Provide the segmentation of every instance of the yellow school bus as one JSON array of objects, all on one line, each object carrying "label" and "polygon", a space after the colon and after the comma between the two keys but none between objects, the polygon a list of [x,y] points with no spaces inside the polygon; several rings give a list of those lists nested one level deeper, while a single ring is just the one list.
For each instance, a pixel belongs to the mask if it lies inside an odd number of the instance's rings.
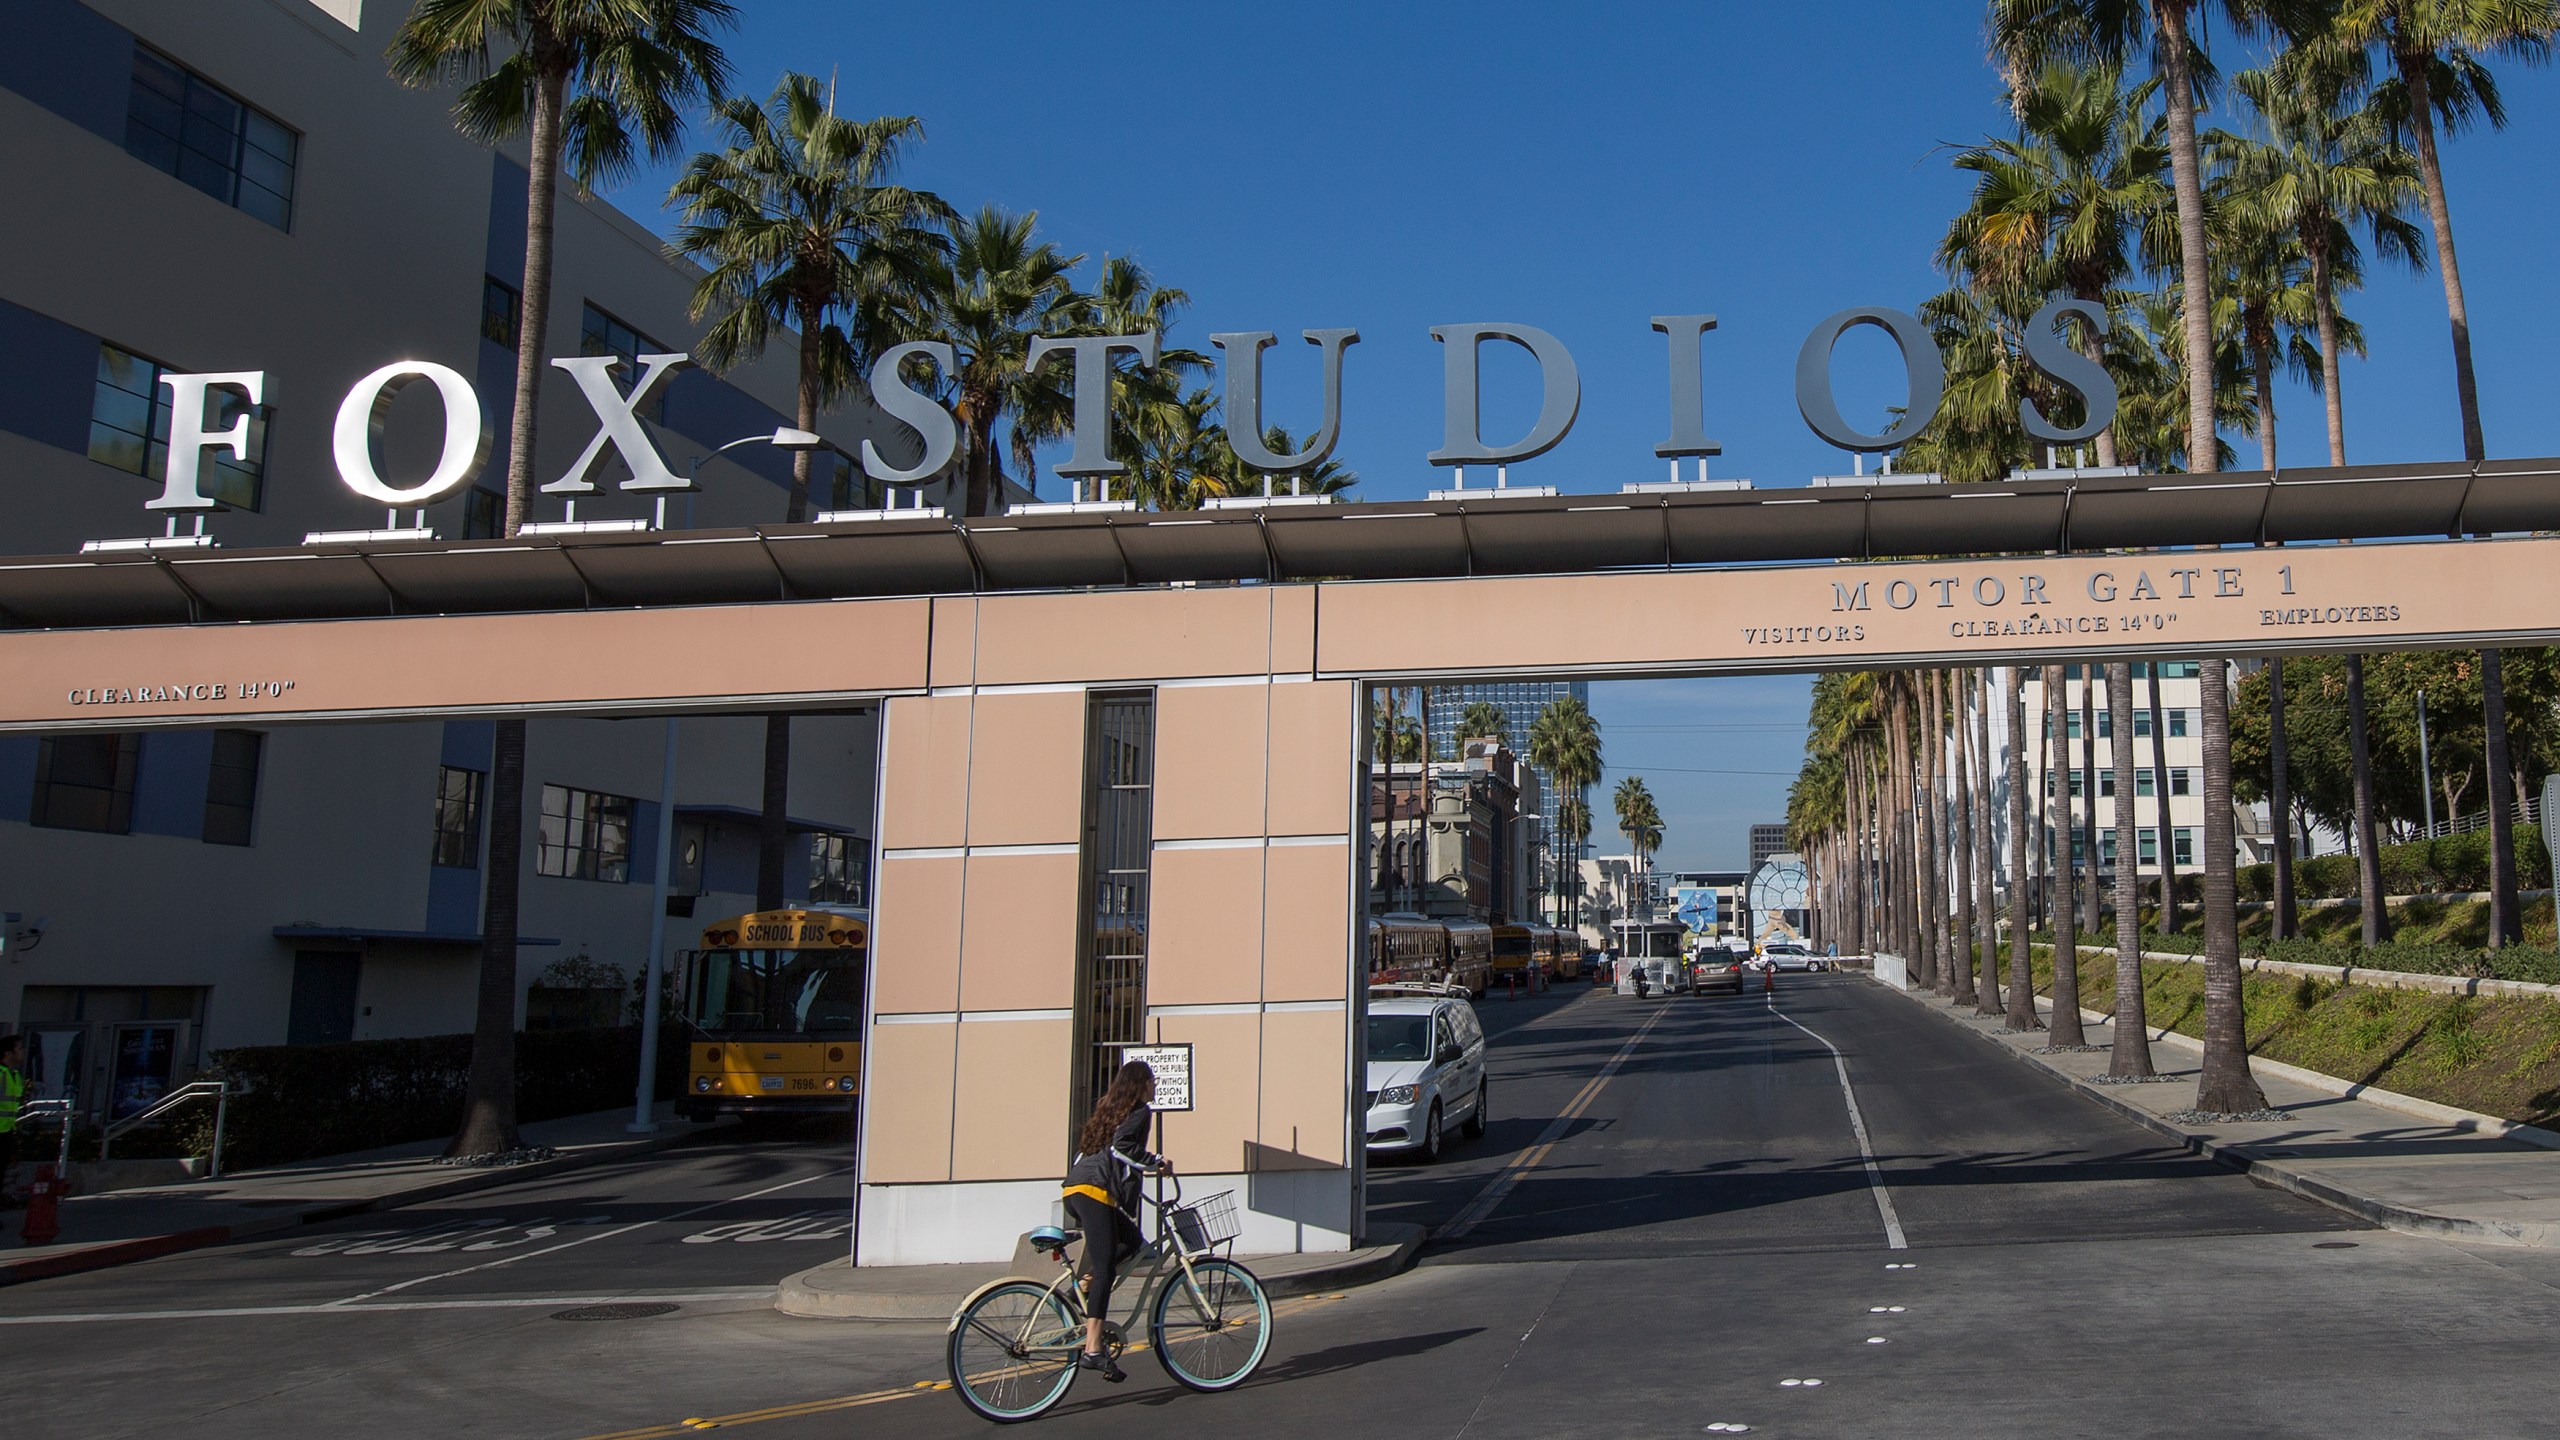
[{"label": "yellow school bus", "polygon": [[684,957],[684,1014],[693,1031],[687,1082],[676,1109],[689,1119],[707,1120],[718,1114],[849,1113],[858,1101],[867,973],[869,920],[867,910],[812,906],[756,912],[712,923],[702,933],[701,946]]}]

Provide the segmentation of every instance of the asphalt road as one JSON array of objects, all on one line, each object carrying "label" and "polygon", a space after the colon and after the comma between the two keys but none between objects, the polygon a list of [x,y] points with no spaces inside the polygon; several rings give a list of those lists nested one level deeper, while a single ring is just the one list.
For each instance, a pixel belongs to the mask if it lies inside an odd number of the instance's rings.
[{"label": "asphalt road", "polygon": [[[1777,1436],[2523,1436],[2548,1434],[2560,1401],[2545,1338],[2560,1319],[2560,1257],[2467,1249],[2370,1230],[2186,1155],[1909,1003],[1853,977],[1792,978],[1778,996],[1634,999],[1578,991],[1482,1007],[1495,1040],[1492,1132],[1435,1166],[1383,1165],[1372,1174],[1374,1209],[1441,1232],[1413,1274],[1345,1294],[1284,1300],[1269,1361],[1253,1383],[1226,1397],[1179,1392],[1141,1355],[1120,1387],[1085,1380],[1041,1425],[1061,1434],[1394,1437],[1700,1436],[1723,1424]],[[620,1173],[597,1171],[259,1243],[0,1291],[9,1433],[42,1436],[681,1436],[712,1425],[769,1440],[985,1433],[941,1391],[939,1326],[786,1320],[768,1307],[773,1280],[840,1248],[848,1177],[840,1141],[790,1140],[691,1146]],[[584,1323],[554,1317],[609,1296],[677,1307],[645,1318]],[[1845,1066],[1868,1144],[1851,1125]]]}]

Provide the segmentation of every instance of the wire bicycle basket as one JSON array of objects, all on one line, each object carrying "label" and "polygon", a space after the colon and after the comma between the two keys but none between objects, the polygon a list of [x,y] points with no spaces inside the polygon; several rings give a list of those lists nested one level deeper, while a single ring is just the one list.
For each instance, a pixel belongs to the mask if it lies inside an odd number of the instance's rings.
[{"label": "wire bicycle basket", "polygon": [[1173,1240],[1184,1256],[1194,1258],[1235,1240],[1239,1232],[1235,1200],[1232,1191],[1206,1197],[1194,1203],[1168,1207],[1166,1217]]}]

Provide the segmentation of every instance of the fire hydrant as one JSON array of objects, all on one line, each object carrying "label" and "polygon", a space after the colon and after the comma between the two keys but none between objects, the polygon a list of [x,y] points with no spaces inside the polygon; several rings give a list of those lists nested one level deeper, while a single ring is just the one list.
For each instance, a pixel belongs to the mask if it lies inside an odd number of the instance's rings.
[{"label": "fire hydrant", "polygon": [[48,1164],[39,1168],[29,1188],[21,1241],[29,1246],[51,1244],[60,1233],[58,1207],[60,1198],[67,1189],[67,1183],[59,1176],[56,1165]]}]

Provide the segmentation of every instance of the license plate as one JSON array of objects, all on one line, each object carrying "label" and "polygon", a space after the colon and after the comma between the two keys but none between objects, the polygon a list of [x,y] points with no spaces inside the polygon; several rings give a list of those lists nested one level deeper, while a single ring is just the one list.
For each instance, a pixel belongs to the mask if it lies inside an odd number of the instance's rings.
[{"label": "license plate", "polygon": [[786,1084],[785,1077],[773,1076],[760,1077],[760,1087],[766,1091],[779,1091],[784,1089]]}]

